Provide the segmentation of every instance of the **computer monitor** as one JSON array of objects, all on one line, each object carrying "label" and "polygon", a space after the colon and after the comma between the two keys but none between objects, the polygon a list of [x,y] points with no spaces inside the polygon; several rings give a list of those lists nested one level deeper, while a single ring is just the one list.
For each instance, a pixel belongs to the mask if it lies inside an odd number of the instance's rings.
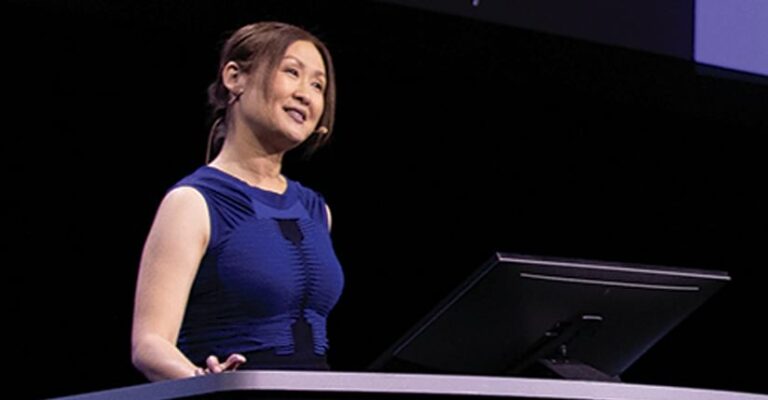
[{"label": "computer monitor", "polygon": [[497,253],[370,366],[370,370],[387,371],[449,373],[492,375],[545,376],[592,380],[614,380],[660,339],[731,279],[726,272],[718,271],[568,259],[501,253]]}]

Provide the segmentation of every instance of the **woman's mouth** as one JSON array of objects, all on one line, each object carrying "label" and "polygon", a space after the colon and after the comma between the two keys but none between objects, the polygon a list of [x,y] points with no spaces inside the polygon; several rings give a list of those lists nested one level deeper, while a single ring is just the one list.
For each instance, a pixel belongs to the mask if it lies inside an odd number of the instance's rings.
[{"label": "woman's mouth", "polygon": [[284,108],[284,109],[291,118],[295,121],[300,124],[304,123],[306,119],[306,116],[304,112],[298,109],[294,108],[291,108],[287,107],[289,108]]}]

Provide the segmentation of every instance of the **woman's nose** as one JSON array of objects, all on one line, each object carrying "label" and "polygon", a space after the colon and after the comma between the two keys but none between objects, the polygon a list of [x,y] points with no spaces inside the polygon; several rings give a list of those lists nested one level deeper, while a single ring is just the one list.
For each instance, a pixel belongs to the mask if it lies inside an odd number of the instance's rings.
[{"label": "woman's nose", "polygon": [[305,91],[301,88],[297,88],[294,92],[293,96],[304,105],[309,105],[310,101],[309,96],[307,96]]}]

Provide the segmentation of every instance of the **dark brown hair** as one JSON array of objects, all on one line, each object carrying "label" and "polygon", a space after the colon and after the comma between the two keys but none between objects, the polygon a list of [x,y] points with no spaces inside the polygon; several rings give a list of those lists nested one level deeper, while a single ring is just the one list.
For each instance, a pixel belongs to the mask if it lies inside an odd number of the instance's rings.
[{"label": "dark brown hair", "polygon": [[312,152],[327,142],[333,129],[336,104],[336,89],[334,69],[330,53],[325,45],[315,36],[301,28],[281,22],[260,22],[241,27],[226,40],[221,51],[217,79],[208,86],[208,101],[212,109],[213,124],[210,130],[206,155],[206,162],[210,162],[220,151],[226,136],[229,102],[231,94],[222,81],[221,75],[226,64],[231,61],[236,62],[245,73],[258,73],[256,77],[266,99],[271,96],[269,83],[280,63],[288,47],[295,42],[301,40],[313,43],[320,53],[325,64],[327,80],[324,96],[324,110],[317,126],[327,128],[327,133],[321,134],[316,133],[310,137],[308,152]]}]

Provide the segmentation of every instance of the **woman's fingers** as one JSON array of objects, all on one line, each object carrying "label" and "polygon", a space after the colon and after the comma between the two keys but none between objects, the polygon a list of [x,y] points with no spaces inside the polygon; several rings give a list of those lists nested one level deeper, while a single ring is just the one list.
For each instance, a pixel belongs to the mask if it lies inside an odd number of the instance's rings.
[{"label": "woman's fingers", "polygon": [[221,363],[218,358],[214,355],[209,356],[206,360],[207,368],[203,369],[204,374],[215,373],[220,373],[226,371],[233,371],[237,369],[240,365],[246,362],[246,358],[240,354],[234,353],[229,356],[225,362]]},{"label": "woman's fingers", "polygon": [[221,365],[225,371],[230,370],[236,370],[237,367],[246,362],[246,358],[240,354],[234,353],[229,356],[227,360],[223,363]]},{"label": "woman's fingers", "polygon": [[224,369],[223,369],[219,360],[215,355],[210,355],[206,360],[207,367],[210,372],[213,373],[218,373],[223,372]]}]

